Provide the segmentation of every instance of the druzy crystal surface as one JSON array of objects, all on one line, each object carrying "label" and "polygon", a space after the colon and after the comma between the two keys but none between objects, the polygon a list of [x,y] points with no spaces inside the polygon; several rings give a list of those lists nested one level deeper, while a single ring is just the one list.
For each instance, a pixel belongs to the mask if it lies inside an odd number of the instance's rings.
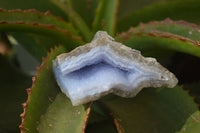
[{"label": "druzy crystal surface", "polygon": [[156,59],[143,57],[140,52],[140,51],[132,49],[116,41],[104,31],[98,31],[95,36],[91,43],[79,47],[68,53],[64,53],[58,56],[53,62],[54,73],[58,84],[63,92],[67,95],[75,106],[99,99],[101,97],[109,93],[113,93],[120,96],[125,97],[133,97],[145,87],[158,87],[165,86],[170,88],[175,86],[178,81],[174,75],[156,61]]}]

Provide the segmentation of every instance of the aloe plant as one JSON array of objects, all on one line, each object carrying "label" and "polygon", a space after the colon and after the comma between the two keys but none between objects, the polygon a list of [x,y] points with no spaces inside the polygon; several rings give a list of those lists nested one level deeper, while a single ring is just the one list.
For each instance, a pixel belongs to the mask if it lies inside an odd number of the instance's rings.
[{"label": "aloe plant", "polygon": [[[196,133],[200,132],[200,114],[198,106],[200,102],[200,81],[199,77],[200,47],[200,19],[199,15],[200,9],[200,1],[196,0],[156,0],[148,1],[144,0],[138,1],[132,0],[126,1],[110,0],[16,0],[0,0],[0,29],[1,33],[0,40],[0,85],[1,89],[0,98],[0,132],[10,132],[35,133],[39,132],[46,133],[85,133],[155,133]],[[56,82],[52,69],[52,62],[59,54],[68,52],[77,47],[90,42],[94,35],[99,30],[107,31],[115,40],[135,49],[140,50],[144,56],[148,56],[155,57],[163,65],[173,72],[179,78],[179,85],[173,88],[144,88],[135,98],[123,98],[113,95],[108,95],[94,102],[77,106],[72,106],[71,102],[61,91]],[[37,69],[37,74],[31,77],[30,71],[25,72],[25,68],[36,65],[35,61],[41,64]],[[25,55],[27,51],[34,59]],[[24,48],[18,51],[20,46]]]}]

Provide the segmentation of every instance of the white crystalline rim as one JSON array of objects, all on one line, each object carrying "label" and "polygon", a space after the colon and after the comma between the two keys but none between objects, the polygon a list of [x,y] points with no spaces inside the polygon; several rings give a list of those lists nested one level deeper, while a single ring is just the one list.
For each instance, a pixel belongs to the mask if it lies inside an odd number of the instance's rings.
[{"label": "white crystalline rim", "polygon": [[[89,102],[90,101],[96,100],[102,96],[112,92],[118,95],[125,97],[132,97],[136,95],[143,87],[162,87],[160,86],[174,87],[178,81],[174,75],[165,68],[160,65],[154,58],[148,58],[142,57],[142,55],[136,50],[131,49],[117,42],[113,42],[115,40],[104,32],[99,31],[95,36],[92,42],[83,46],[77,48],[68,54],[63,54],[58,56],[56,60],[53,61],[53,66],[56,79],[61,89],[71,100],[73,105],[77,105]],[[128,86],[126,85],[122,86],[114,89],[115,85],[107,87],[91,88],[84,90],[88,93],[81,91],[84,94],[77,94],[81,92],[77,91],[68,90],[68,87],[64,84],[63,80],[63,76],[71,73],[72,72],[77,71],[87,66],[98,63],[103,60],[102,59],[110,65],[123,70],[131,71],[135,71],[139,75],[136,75],[137,79]],[[156,76],[157,80],[150,80],[151,76]],[[131,84],[132,89],[130,88]],[[119,52],[124,51],[121,53]]]},{"label": "white crystalline rim", "polygon": [[[118,58],[117,57],[113,50],[109,48],[105,49],[105,47],[101,46],[98,47],[93,49],[88,53],[84,54],[83,54],[79,56],[75,59],[67,61],[60,65],[60,69],[63,74],[66,74],[80,69],[86,66],[94,64],[100,62],[99,60],[96,60],[96,58],[100,58],[104,59],[104,61],[110,64],[113,64],[113,66],[118,67],[125,70],[128,69],[136,69],[136,65],[132,62],[128,62],[128,60],[127,59],[121,60]],[[84,60],[84,58],[90,58],[90,60]],[[77,63],[79,64],[77,67]],[[135,67],[133,68],[133,64]],[[101,50],[101,51],[99,50],[100,48]],[[140,70],[138,69],[137,69],[138,71]],[[99,51],[101,52],[98,52]]]}]

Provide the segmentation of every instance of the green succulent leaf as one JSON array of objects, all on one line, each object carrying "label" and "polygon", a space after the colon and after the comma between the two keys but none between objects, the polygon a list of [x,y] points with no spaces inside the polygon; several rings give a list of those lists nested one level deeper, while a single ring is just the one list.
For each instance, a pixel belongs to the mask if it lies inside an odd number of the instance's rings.
[{"label": "green succulent leaf", "polygon": [[168,0],[137,0],[139,1],[131,0],[121,0],[120,3],[118,17],[119,19],[123,19],[123,18],[128,16],[126,15],[129,15],[135,11],[139,10],[147,6],[153,5],[153,4],[166,1],[170,1]]},{"label": "green succulent leaf", "polygon": [[64,133],[68,132],[75,133],[83,133],[86,126],[87,119],[89,115],[90,111],[90,106],[89,108],[86,106],[79,106],[73,107],[70,100],[62,93],[59,93],[56,97],[53,103],[50,105],[49,106],[45,114],[41,116],[41,118],[40,123],[38,127],[38,131],[42,133],[56,133],[54,132]]},{"label": "green succulent leaf", "polygon": [[[166,32],[182,36],[190,39],[197,43],[199,43],[196,41],[200,41],[200,26],[192,23],[187,22],[182,20],[176,21],[170,20],[172,19],[167,18],[167,19],[160,21],[152,21],[148,23],[140,23],[140,25],[134,28],[129,29],[135,32],[143,32],[141,31],[148,32],[159,31]],[[185,38],[181,39],[184,40],[184,39]]]},{"label": "green succulent leaf", "polygon": [[200,33],[200,27],[194,24],[189,23],[182,21],[173,21],[169,19],[167,19],[163,21],[159,21],[151,22],[147,24],[140,24],[138,27],[130,29],[129,31],[117,36],[116,39],[117,40],[133,48],[140,50],[148,55],[151,55],[152,51],[157,51],[158,53],[158,49],[167,50],[173,50],[177,51],[191,54],[200,57],[200,47],[199,43],[200,37],[199,39]]},{"label": "green succulent leaf", "polygon": [[[20,23],[21,22],[13,23],[4,22],[0,23],[0,31],[12,31],[32,33],[45,36],[58,41],[58,42],[63,44],[66,48],[70,50],[71,49],[75,48],[77,46],[84,44],[84,43],[80,37],[75,36],[71,35],[68,31],[64,30],[61,30],[51,26],[42,25],[38,24]],[[45,47],[47,51],[49,47],[53,47],[49,45],[51,44],[50,43],[46,43],[42,46]],[[31,49],[31,45],[30,47],[26,46],[25,47],[29,52]],[[29,45],[27,44],[21,44],[23,45]],[[43,52],[42,54],[44,54]]]},{"label": "green succulent leaf", "polygon": [[45,62],[43,57],[43,63],[38,71],[39,71],[39,73],[36,78],[35,76],[33,79],[32,87],[29,89],[27,89],[28,94],[28,98],[26,102],[23,105],[24,109],[24,113],[20,116],[22,117],[21,131],[28,132],[38,132],[37,129],[37,127],[39,123],[41,115],[45,113],[48,107],[52,102],[55,98],[56,96],[59,92],[59,90],[54,80],[54,76],[52,70],[52,61],[56,56],[57,55],[65,51],[65,49],[61,47],[59,48],[48,56],[48,59],[45,60]]},{"label": "green succulent leaf", "polygon": [[[21,45],[27,50],[39,61],[41,61],[41,58],[46,55],[46,51],[58,44],[61,43],[65,44],[66,48],[70,50],[79,45],[82,44],[82,40],[78,37],[78,32],[73,28],[72,24],[66,22],[60,18],[54,16],[49,13],[48,12],[44,13],[34,10],[24,10],[26,11],[18,10],[2,10],[1,8],[0,13],[0,31],[15,31],[19,33],[12,33],[12,34]],[[42,36],[43,38],[48,38],[44,43],[44,41],[41,43],[42,39],[41,41]],[[20,32],[28,32],[27,34]],[[40,40],[37,36],[40,35]]]},{"label": "green succulent leaf", "polygon": [[11,62],[7,57],[3,56],[0,53],[0,132],[19,132],[19,130],[18,126],[20,123],[20,119],[19,114],[23,111],[21,105],[21,104],[25,99],[26,96],[25,89],[26,88],[31,85],[31,78],[20,71],[20,69],[13,64]]},{"label": "green succulent leaf", "polygon": [[170,133],[181,131],[191,131],[200,131],[200,113],[197,106],[187,92],[182,89],[182,88],[178,86],[174,88],[147,88],[142,90],[136,97],[132,98],[123,98],[115,96],[108,96],[101,100],[102,104],[104,104],[107,109],[111,112],[113,116],[116,120],[116,126],[118,126],[118,131],[125,133],[132,133],[133,131],[136,133],[145,133],[149,132],[158,133],[167,133],[172,132]]},{"label": "green succulent leaf", "polygon": [[66,30],[72,34],[73,35],[78,35],[78,32],[73,28],[72,24],[66,22],[60,18],[54,16],[49,12],[43,13],[33,9],[31,10],[2,10],[1,8],[0,13],[0,20],[3,22],[12,23],[16,23],[18,22],[30,24],[37,23],[43,25],[52,25],[59,29]]},{"label": "green succulent leaf", "polygon": [[191,115],[187,120],[184,125],[180,131],[181,132],[176,132],[179,133],[194,133],[200,130],[200,124],[199,126],[200,121],[199,117],[200,119],[200,112],[198,111],[197,111],[192,114]]},{"label": "green succulent leaf", "polygon": [[22,10],[35,9],[42,12],[50,11],[53,15],[59,16],[63,18],[63,19],[67,21],[68,19],[67,13],[66,15],[65,12],[64,12],[58,7],[53,4],[48,0],[14,0],[16,1],[10,0],[1,0],[0,2],[1,8],[9,10],[20,9]]},{"label": "green succulent leaf", "polygon": [[117,16],[117,12],[119,4],[119,0],[100,0],[99,3],[96,14],[93,24],[93,28],[94,32],[98,31],[99,30],[103,30],[107,31],[109,35],[113,36],[115,33],[115,29]]},{"label": "green succulent leaf", "polygon": [[151,6],[146,7],[140,10],[134,12],[128,16],[118,21],[117,31],[120,32],[128,29],[129,27],[138,25],[141,22],[147,22],[153,20],[162,20],[168,17],[169,17],[174,20],[186,20],[186,21],[195,23],[200,24],[199,15],[199,10],[200,1],[198,0],[174,0],[176,1],[172,1],[159,3],[154,4]]},{"label": "green succulent leaf", "polygon": [[81,34],[87,42],[91,41],[92,34],[88,26],[78,13],[75,12],[73,8],[72,8],[70,4],[64,4],[58,0],[51,0],[52,2],[53,3],[60,8],[67,14],[68,14],[69,18],[76,27],[80,32]]},{"label": "green succulent leaf", "polygon": [[[90,42],[94,33],[99,30],[105,30],[112,36],[128,29],[132,26],[138,26],[116,36],[116,41],[120,42],[132,48],[140,50],[144,56],[156,57],[162,65],[166,65],[179,76],[176,72],[180,67],[188,68],[182,64],[173,62],[180,59],[176,56],[175,52],[183,52],[178,54],[184,55],[189,54],[200,57],[200,26],[196,25],[200,23],[200,0],[139,0],[141,1],[129,0],[122,1],[116,0],[14,0],[1,0],[0,19],[0,32],[8,33],[9,41],[14,39],[38,60],[43,63],[38,69],[37,76],[32,78],[32,87],[27,89],[28,97],[27,101],[23,103],[24,111],[21,115],[22,121],[20,128],[22,133],[35,133],[39,132],[46,133],[64,132],[75,133],[118,133],[145,133],[149,132],[156,133],[197,133],[200,129],[200,112],[196,103],[200,102],[199,82],[191,84],[184,82],[188,79],[179,79],[180,84],[184,83],[183,87],[177,86],[173,88],[144,88],[135,98],[124,98],[113,95],[109,95],[90,104],[76,106],[72,106],[71,102],[60,90],[55,79],[52,68],[52,61],[58,55],[64,52],[68,52],[78,46]],[[22,110],[20,103],[25,99],[25,92],[24,88],[30,86],[31,78],[23,73],[19,66],[13,65],[9,59],[0,55],[0,87],[1,91],[0,96],[0,132],[18,132],[19,114]],[[13,45],[12,49],[10,44],[9,57],[13,51],[17,47]],[[185,58],[181,58],[183,62],[188,63]],[[0,53],[2,46],[0,37]],[[174,21],[165,18],[171,18],[178,21]],[[183,89],[190,90],[189,94]],[[197,79],[191,78],[192,82]],[[196,69],[191,69],[197,73]],[[47,56],[46,59],[41,57]],[[50,49],[50,53],[46,54]],[[15,41],[10,41],[14,44]],[[194,24],[188,22],[197,23]],[[188,76],[187,74],[181,74]]]},{"label": "green succulent leaf", "polygon": [[[48,37],[49,36],[34,34],[36,33],[31,33],[13,32],[9,32],[10,35],[14,37],[17,41],[17,43],[21,45],[36,59],[41,63],[42,61],[42,57],[46,57],[47,51],[49,51],[51,48],[56,46],[63,42],[57,39]],[[66,50],[70,51],[77,46],[81,44],[78,42],[73,42],[73,43],[64,45],[66,49]],[[15,44],[14,42],[13,44]]]},{"label": "green succulent leaf", "polygon": [[65,48],[60,46],[55,49],[56,50],[51,51],[47,58],[43,60],[43,64],[41,66],[38,71],[38,75],[33,79],[33,83],[31,88],[27,90],[29,95],[27,102],[23,104],[24,108],[24,113],[21,115],[22,119],[22,123],[20,127],[22,132],[31,133],[44,132],[49,132],[60,131],[64,132],[69,130],[73,132],[82,132],[85,128],[88,117],[90,110],[90,106],[82,105],[76,107],[72,106],[68,98],[61,93],[59,88],[54,78],[52,67],[52,60],[56,58],[56,56],[64,52],[66,52]]},{"label": "green succulent leaf", "polygon": [[[80,37],[73,36],[67,31],[63,31],[58,29],[54,27],[41,25],[39,24],[34,24],[18,23],[11,23],[3,22],[1,23],[0,24],[0,31],[12,31],[29,32],[44,35],[48,36],[52,38],[57,39],[64,43],[64,44],[68,44],[67,43],[71,45],[74,44],[71,42],[78,42],[79,44],[79,45],[83,43]],[[73,47],[75,46],[70,46]]]},{"label": "green succulent leaf", "polygon": [[194,83],[190,83],[184,84],[183,88],[189,91],[190,94],[193,98],[194,96],[195,101],[199,106],[200,108],[200,82],[192,82]]},{"label": "green succulent leaf", "polygon": [[[19,10],[11,11],[6,11],[2,10],[0,13],[1,18],[2,20],[0,23],[0,31],[9,31],[26,32],[38,34],[43,35],[45,35],[53,39],[56,39],[60,41],[60,43],[62,43],[66,45],[66,47],[71,47],[71,49],[75,47],[76,46],[72,46],[75,44],[79,45],[83,43],[81,39],[79,39],[81,38],[76,36],[77,34],[76,30],[72,27],[72,25],[67,23],[62,20],[55,17],[51,15],[49,15],[34,11],[23,11]],[[51,23],[52,21],[52,25]]]},{"label": "green succulent leaf", "polygon": [[95,11],[98,5],[99,0],[88,0],[90,1],[86,0],[67,0],[71,7],[82,17],[89,27],[90,28],[91,28],[93,20],[94,20],[95,15]]}]

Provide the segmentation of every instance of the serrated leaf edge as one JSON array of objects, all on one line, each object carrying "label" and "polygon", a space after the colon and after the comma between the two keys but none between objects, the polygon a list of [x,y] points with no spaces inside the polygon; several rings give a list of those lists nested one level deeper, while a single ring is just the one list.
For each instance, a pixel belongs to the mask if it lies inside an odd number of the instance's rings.
[{"label": "serrated leaf edge", "polygon": [[88,121],[89,115],[91,111],[91,109],[93,102],[91,102],[86,112],[86,114],[82,128],[82,129],[81,133],[85,133],[86,126]]},{"label": "serrated leaf edge", "polygon": [[[108,109],[110,113],[110,116],[113,118],[115,126],[116,126],[118,133],[123,133],[122,129],[119,123],[118,122],[118,121],[109,109]],[[186,90],[182,87],[184,87],[184,85],[180,85],[181,89],[187,93],[189,98],[190,96],[191,98],[192,99],[194,104],[199,108],[200,106],[200,104],[196,103],[195,100],[195,96],[191,96],[190,94],[190,90]],[[106,106],[103,107],[108,108]],[[195,119],[194,117],[193,119]]]},{"label": "serrated leaf edge", "polygon": [[128,39],[134,38],[138,36],[151,36],[161,38],[167,38],[181,41],[190,43],[191,44],[195,46],[196,46],[200,47],[200,42],[198,41],[194,41],[188,38],[178,35],[173,34],[168,32],[164,32],[156,30],[152,31],[148,33],[140,32],[135,33],[132,37],[131,35],[130,37],[131,31],[126,32],[129,34],[121,34],[116,37],[121,37],[123,38],[119,40],[122,42],[124,42]]},{"label": "serrated leaf edge", "polygon": [[192,91],[184,87],[184,84],[180,86],[193,98],[194,103],[196,103],[200,111],[200,103],[197,103],[196,100],[197,97],[192,95],[191,92]]},{"label": "serrated leaf edge", "polygon": [[116,118],[115,119],[113,115],[110,115],[113,117],[115,126],[116,126],[118,133],[123,133],[119,123],[118,122]]},{"label": "serrated leaf edge", "polygon": [[[37,72],[36,76],[32,77],[32,85],[31,87],[26,89],[28,96],[26,102],[22,103],[23,111],[24,112],[20,114],[21,119],[22,121],[20,125],[19,126],[21,133],[25,133],[24,128],[25,128],[24,125],[26,115],[27,111],[28,103],[29,103],[32,90],[32,89],[34,86],[37,80],[37,77],[40,72],[40,70],[44,67],[46,62],[45,63],[46,59],[50,58],[49,57],[49,51],[47,54],[47,57],[43,58],[45,57],[42,58],[42,63],[39,68],[38,66],[37,68]],[[51,52],[54,50],[51,48],[50,52]]]},{"label": "serrated leaf edge", "polygon": [[142,23],[142,22],[135,28],[140,27],[141,27],[141,28],[145,26],[151,25],[164,24],[168,24],[166,25],[171,24],[177,24],[192,27],[190,28],[194,28],[199,31],[197,32],[200,32],[200,26],[196,24],[192,23],[182,20],[173,20],[170,18],[166,18],[166,19],[159,21],[151,21],[147,23]]},{"label": "serrated leaf edge", "polygon": [[45,28],[57,31],[63,33],[73,39],[76,40],[82,41],[82,38],[79,36],[73,36],[69,31],[61,29],[58,28],[53,25],[45,25],[37,23],[32,23],[18,22],[12,23],[5,21],[0,21],[0,24],[17,25],[21,25],[34,26],[36,27]]},{"label": "serrated leaf edge", "polygon": [[62,21],[65,21],[60,17],[55,16],[52,14],[51,13],[49,10],[45,12],[41,12],[35,9],[21,10],[21,9],[7,10],[0,8],[0,12],[5,12],[14,13],[18,12],[16,13],[35,13],[41,15],[47,16],[51,16]]},{"label": "serrated leaf edge", "polygon": [[[158,30],[144,31],[144,27],[149,25],[164,24],[169,24],[169,23],[185,25],[186,26],[190,26],[191,28],[195,28],[199,33],[200,31],[200,26],[195,24],[184,21],[185,20],[174,21],[169,18],[164,19],[166,20],[158,21],[152,21],[148,23],[144,24],[145,23],[140,23],[137,27],[133,28],[132,26],[127,32],[123,32],[119,34],[117,34],[116,38],[122,38],[119,40],[123,42],[126,41],[128,39],[134,38],[138,36],[151,36],[163,38],[168,38],[181,41],[187,42],[194,45],[199,47],[200,46],[200,42],[199,41],[195,41],[186,37],[180,36],[182,35],[177,35],[172,33],[160,31]],[[138,29],[140,30],[136,32],[135,28],[140,28]],[[135,33],[134,34],[134,35],[131,34]]]},{"label": "serrated leaf edge", "polygon": [[[45,64],[46,64],[46,60],[49,58],[49,54],[54,51],[55,48],[56,50],[56,45],[54,49],[52,48],[51,47],[50,52],[47,52],[47,56],[42,58],[42,63],[39,68],[38,66],[37,68],[37,72],[36,76],[32,77],[32,85],[31,87],[26,89],[28,97],[27,98],[26,102],[25,102],[21,104],[23,108],[23,113],[20,114],[21,119],[22,121],[20,125],[19,126],[21,133],[25,133],[24,129],[25,127],[24,128],[25,119],[27,111],[27,108],[30,100],[32,89],[34,86],[37,80],[37,77],[40,72],[41,69],[44,68]],[[82,129],[81,133],[85,133],[85,129],[88,121],[89,115],[91,111],[91,108],[93,103],[92,101],[86,111],[86,114],[83,125],[82,124]]]},{"label": "serrated leaf edge", "polygon": [[0,24],[8,24],[12,25],[17,24],[22,25],[37,26],[43,28],[50,28],[50,29],[58,31],[66,34],[72,38],[74,39],[81,40],[81,37],[79,36],[73,36],[69,31],[61,29],[58,28],[53,25],[45,25],[37,23],[32,23],[18,22],[12,23],[5,21],[0,21]]}]

